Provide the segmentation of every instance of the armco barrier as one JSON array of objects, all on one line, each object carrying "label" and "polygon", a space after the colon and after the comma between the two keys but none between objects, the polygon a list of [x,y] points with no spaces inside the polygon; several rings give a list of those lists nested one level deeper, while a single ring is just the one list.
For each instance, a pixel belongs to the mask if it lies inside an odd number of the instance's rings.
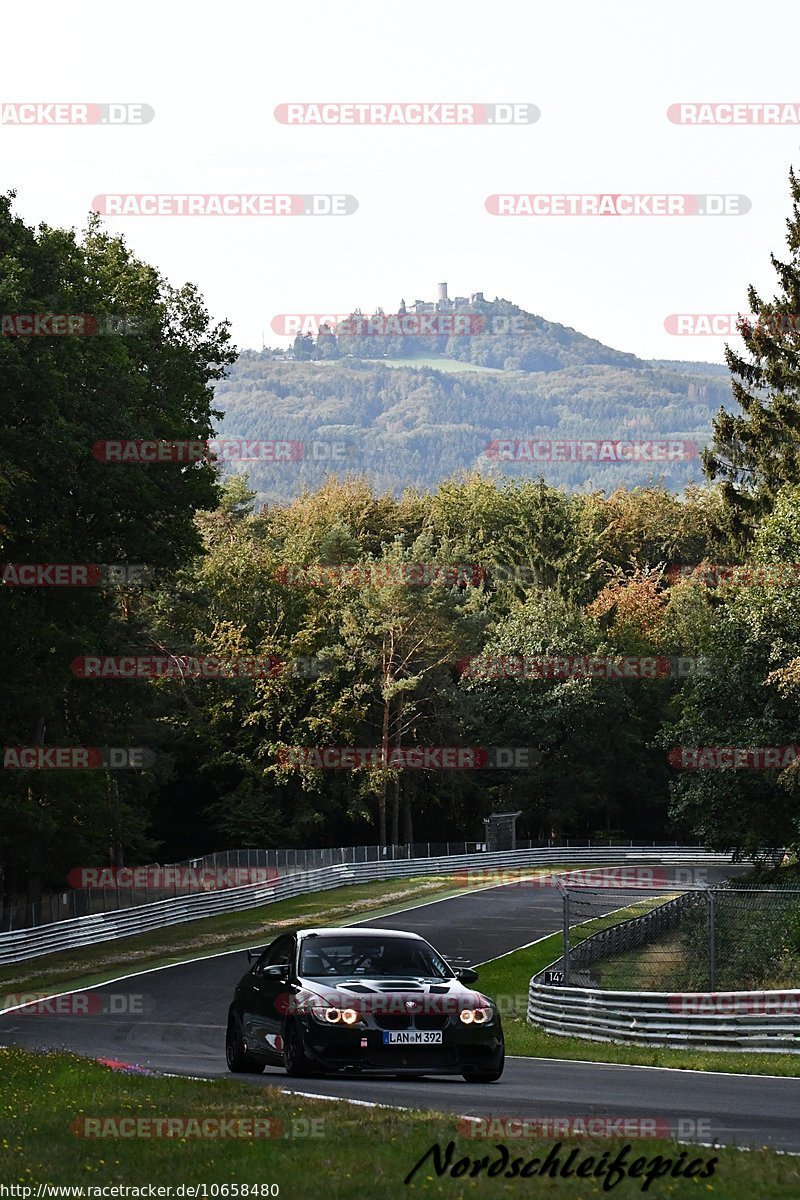
[{"label": "armco barrier", "polygon": [[534,849],[427,858],[388,860],[359,864],[327,867],[293,874],[268,882],[158,901],[129,909],[121,909],[0,934],[0,964],[14,962],[128,936],[133,936],[169,926],[214,915],[255,908],[299,895],[355,883],[420,875],[450,874],[467,869],[497,870],[505,868],[569,864],[603,865],[636,863],[717,863],[730,861],[729,856],[706,852],[695,847],[615,847]]},{"label": "armco barrier", "polygon": [[800,1054],[800,990],[711,993],[628,992],[550,985],[531,980],[526,1018],[549,1033],[576,1036],[596,1041],[619,1042],[637,1045],[707,1048]]},{"label": "armco barrier", "polygon": [[[110,887],[72,886],[66,891],[43,891],[35,901],[28,897],[6,895],[0,888],[0,933],[37,926],[48,923],[189,895],[197,890],[196,886],[179,881],[186,876],[212,871],[266,869],[261,876],[254,874],[250,880],[333,866],[399,859],[448,857],[502,849],[529,849],[614,847],[620,851],[634,847],[633,840],[609,838],[592,840],[568,838],[558,839],[517,840],[513,846],[489,846],[484,842],[461,840],[380,846],[368,845],[310,848],[264,848],[228,849],[174,863],[148,863],[139,865],[154,872],[150,883],[145,873],[140,887]],[[636,849],[666,848],[667,843],[636,843]]]}]

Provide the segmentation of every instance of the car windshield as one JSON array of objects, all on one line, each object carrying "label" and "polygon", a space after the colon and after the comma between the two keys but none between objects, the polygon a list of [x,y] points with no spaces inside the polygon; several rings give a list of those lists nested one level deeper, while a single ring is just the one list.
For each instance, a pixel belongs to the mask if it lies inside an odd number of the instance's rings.
[{"label": "car windshield", "polygon": [[299,970],[301,977],[355,977],[452,979],[453,973],[444,960],[425,942],[409,938],[389,938],[377,941],[371,938],[323,936],[305,940],[302,949]]}]

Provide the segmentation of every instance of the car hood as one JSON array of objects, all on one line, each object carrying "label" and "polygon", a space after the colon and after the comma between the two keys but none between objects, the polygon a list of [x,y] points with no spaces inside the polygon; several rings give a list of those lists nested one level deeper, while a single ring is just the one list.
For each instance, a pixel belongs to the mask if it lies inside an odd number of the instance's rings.
[{"label": "car hood", "polygon": [[385,1011],[394,1009],[397,1001],[403,1002],[400,1011],[446,1011],[485,1006],[490,1003],[487,997],[457,980],[432,980],[424,978],[405,978],[401,979],[360,977],[356,978],[338,977],[325,980],[308,978],[299,979],[300,990],[296,1000],[341,1007],[348,1006],[363,1010]]}]

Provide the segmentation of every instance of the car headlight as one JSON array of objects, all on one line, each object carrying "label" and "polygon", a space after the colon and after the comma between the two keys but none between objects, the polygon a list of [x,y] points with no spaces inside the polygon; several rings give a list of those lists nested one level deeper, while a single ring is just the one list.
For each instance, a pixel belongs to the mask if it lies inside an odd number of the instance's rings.
[{"label": "car headlight", "polygon": [[464,1009],[460,1011],[459,1016],[462,1023],[467,1024],[475,1023],[476,1024],[484,1024],[489,1020],[491,1013],[491,1009],[485,1008]]},{"label": "car headlight", "polygon": [[334,1007],[330,1007],[324,1010],[324,1019],[327,1024],[336,1024],[340,1022],[351,1027],[360,1021],[360,1015],[355,1009],[341,1009]]}]

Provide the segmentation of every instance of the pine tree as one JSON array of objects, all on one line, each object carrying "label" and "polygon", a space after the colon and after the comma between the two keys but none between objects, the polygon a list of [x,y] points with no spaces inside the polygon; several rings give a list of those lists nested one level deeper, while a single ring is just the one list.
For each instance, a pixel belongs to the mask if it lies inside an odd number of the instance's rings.
[{"label": "pine tree", "polygon": [[800,182],[792,169],[789,174],[793,213],[787,221],[788,262],[770,255],[781,289],[771,302],[764,301],[751,284],[747,292],[751,314],[738,322],[745,350],[740,353],[726,346],[726,360],[733,376],[732,391],[741,411],[733,413],[720,409],[713,423],[713,445],[703,453],[703,466],[708,478],[721,480],[724,503],[723,520],[727,531],[738,541],[747,542],[757,521],[772,510],[777,492],[786,483],[800,483]]}]

